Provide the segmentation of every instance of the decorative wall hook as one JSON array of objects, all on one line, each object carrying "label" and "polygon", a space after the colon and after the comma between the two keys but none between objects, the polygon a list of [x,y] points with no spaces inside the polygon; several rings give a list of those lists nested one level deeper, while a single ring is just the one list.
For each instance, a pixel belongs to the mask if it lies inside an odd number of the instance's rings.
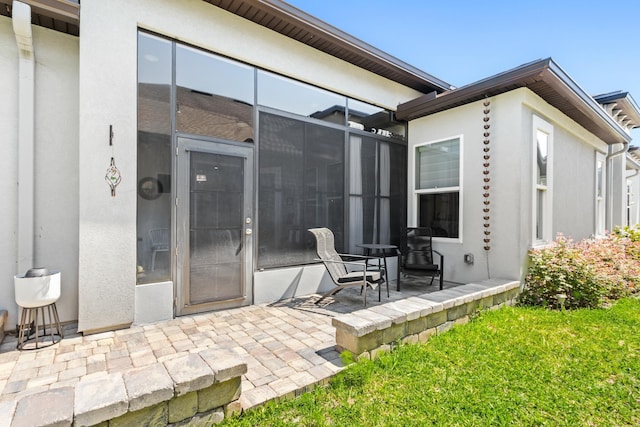
[{"label": "decorative wall hook", "polygon": [[121,181],[122,178],[121,173],[117,167],[116,168],[115,162],[113,157],[111,157],[110,165],[106,172],[105,179],[109,186],[111,190],[111,196],[115,198],[116,192],[116,188]]},{"label": "decorative wall hook", "polygon": [[105,179],[110,188],[112,197],[115,197],[116,193],[116,188],[121,181],[122,177],[121,173],[117,167],[116,168],[113,152],[113,139],[114,135],[113,131],[113,127],[110,123],[109,128],[109,146],[111,147],[112,155],[110,160],[110,164],[106,172]]}]

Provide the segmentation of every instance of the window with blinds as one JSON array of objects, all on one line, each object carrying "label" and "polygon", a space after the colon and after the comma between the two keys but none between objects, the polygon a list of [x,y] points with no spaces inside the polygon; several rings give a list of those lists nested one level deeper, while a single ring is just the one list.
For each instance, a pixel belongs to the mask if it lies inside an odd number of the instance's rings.
[{"label": "window with blinds", "polygon": [[417,147],[416,152],[416,160],[417,164],[416,171],[416,188],[421,190],[434,189],[459,186],[460,178],[460,141],[457,137],[456,139],[433,143]]},{"label": "window with blinds", "polygon": [[415,187],[418,227],[430,227],[435,237],[460,238],[461,213],[460,204],[461,161],[461,138],[453,138],[446,140],[419,145],[415,149],[416,172],[415,181]]}]

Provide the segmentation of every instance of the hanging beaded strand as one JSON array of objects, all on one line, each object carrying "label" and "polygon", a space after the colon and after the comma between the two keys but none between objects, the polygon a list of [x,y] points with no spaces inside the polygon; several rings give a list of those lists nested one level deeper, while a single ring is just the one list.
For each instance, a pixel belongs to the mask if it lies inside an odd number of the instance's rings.
[{"label": "hanging beaded strand", "polygon": [[483,114],[484,112],[483,123],[484,121],[483,157],[483,223],[484,235],[483,239],[485,252],[491,249],[490,243],[491,241],[490,237],[491,233],[490,226],[490,158],[490,120],[490,101],[485,98]]}]

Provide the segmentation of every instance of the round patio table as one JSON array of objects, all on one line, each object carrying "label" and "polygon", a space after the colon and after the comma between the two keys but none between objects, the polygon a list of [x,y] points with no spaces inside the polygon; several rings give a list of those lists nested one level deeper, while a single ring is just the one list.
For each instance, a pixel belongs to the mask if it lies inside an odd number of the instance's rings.
[{"label": "round patio table", "polygon": [[365,249],[365,256],[370,257],[372,251],[377,253],[377,257],[383,259],[385,275],[385,279],[387,282],[387,291],[388,289],[388,271],[386,259],[387,251],[391,251],[391,255],[396,256],[398,260],[397,271],[398,271],[397,278],[397,291],[400,291],[400,254],[396,245],[384,244],[362,243],[355,246]]}]

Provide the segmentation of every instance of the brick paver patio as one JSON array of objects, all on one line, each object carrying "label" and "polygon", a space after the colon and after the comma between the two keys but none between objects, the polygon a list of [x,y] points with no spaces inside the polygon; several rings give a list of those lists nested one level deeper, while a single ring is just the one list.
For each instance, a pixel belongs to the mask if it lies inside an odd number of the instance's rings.
[{"label": "brick paver patio", "polygon": [[[15,351],[15,340],[8,340],[0,346],[0,403],[19,399],[24,396],[53,388],[74,385],[83,377],[125,371],[134,367],[141,367],[174,358],[186,352],[198,352],[207,348],[232,350],[242,362],[247,363],[248,373],[243,377],[241,402],[244,409],[251,407],[273,398],[295,392],[315,383],[322,382],[341,369],[342,364],[335,348],[335,331],[328,316],[287,307],[257,305],[237,309],[178,318],[170,321],[138,326],[123,330],[86,336],[73,335],[50,347],[31,351]],[[0,409],[0,425],[4,425]]]},{"label": "brick paver patio", "polygon": [[[242,392],[240,400],[243,409],[252,408],[276,397],[291,397],[325,382],[344,367],[336,348],[335,329],[330,323],[333,316],[362,308],[362,298],[357,289],[347,289],[336,296],[333,304],[316,306],[303,299],[272,304],[254,305],[236,309],[181,317],[168,321],[136,326],[127,329],[85,336],[79,335],[72,324],[65,326],[65,338],[53,346],[31,351],[17,351],[15,337],[7,337],[0,347],[0,425],[10,425],[16,402],[26,396],[53,389],[74,386],[82,379],[104,376],[154,364],[208,349],[224,350],[247,365],[247,372],[242,377]],[[409,284],[401,292],[391,291],[391,298],[383,296],[382,303],[429,291],[437,291],[436,285],[426,289],[423,285],[413,287]],[[377,293],[369,292],[368,306],[378,305]]]}]

